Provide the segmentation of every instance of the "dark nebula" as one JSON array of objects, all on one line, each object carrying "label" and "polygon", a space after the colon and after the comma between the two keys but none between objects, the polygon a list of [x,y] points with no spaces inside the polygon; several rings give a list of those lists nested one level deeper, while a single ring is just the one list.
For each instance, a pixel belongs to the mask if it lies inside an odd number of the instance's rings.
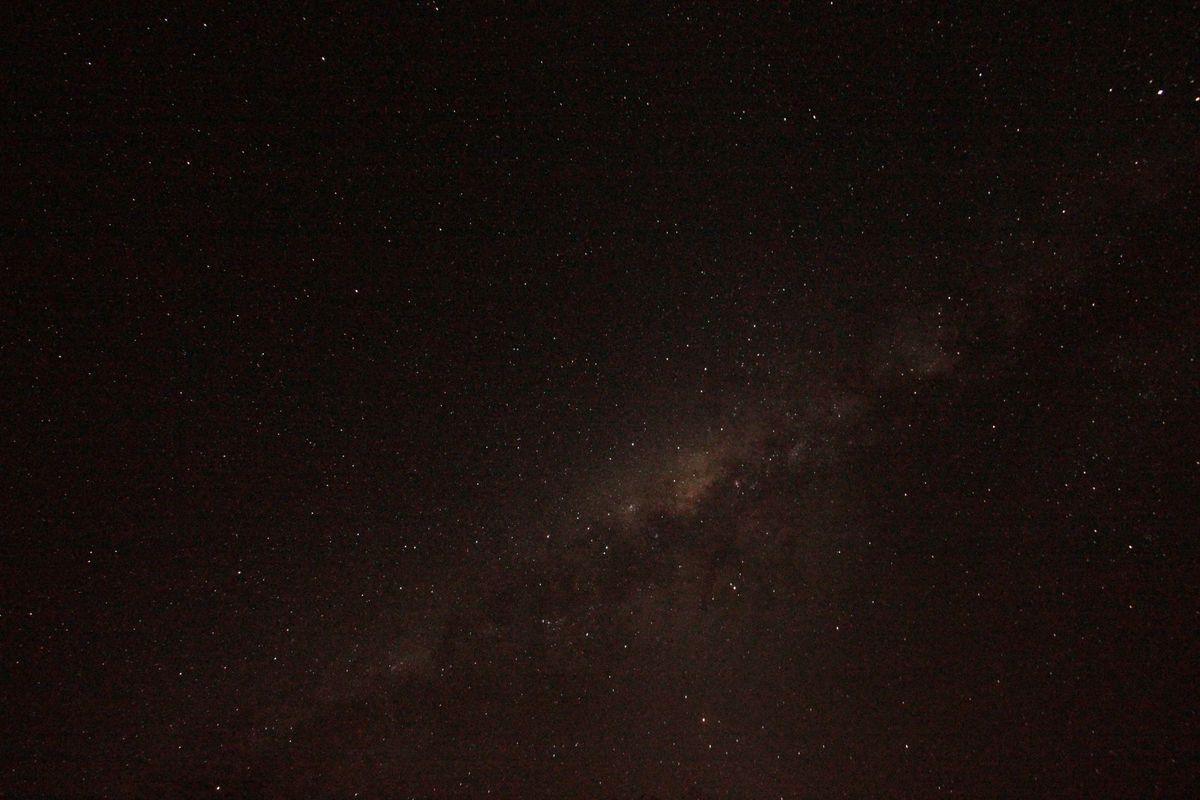
[{"label": "dark nebula", "polygon": [[0,798],[1106,798],[1194,797],[1200,794],[1200,580],[1197,340],[1200,14],[1052,3],[988,13],[969,4],[596,5],[592,10],[425,2],[400,6],[200,4],[145,12],[116,5],[7,14],[6,191],[0,319],[3,558],[0,567]]}]

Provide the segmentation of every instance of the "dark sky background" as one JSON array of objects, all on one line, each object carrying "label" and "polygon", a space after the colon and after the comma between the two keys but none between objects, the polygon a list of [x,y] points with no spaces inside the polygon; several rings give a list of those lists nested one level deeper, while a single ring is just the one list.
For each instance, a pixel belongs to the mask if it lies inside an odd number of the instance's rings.
[{"label": "dark sky background", "polygon": [[6,11],[0,427],[0,798],[462,798],[1193,797],[1200,791],[1197,296],[1200,17],[1194,4],[1056,4],[985,14],[974,4],[595,4],[592,10],[430,2],[389,6],[304,4]]}]

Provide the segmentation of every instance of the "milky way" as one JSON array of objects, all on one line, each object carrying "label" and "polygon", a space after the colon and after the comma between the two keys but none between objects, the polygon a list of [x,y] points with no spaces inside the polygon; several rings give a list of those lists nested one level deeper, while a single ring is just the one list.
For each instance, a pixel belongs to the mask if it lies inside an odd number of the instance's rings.
[{"label": "milky way", "polygon": [[0,798],[653,798],[1192,797],[1199,782],[1196,399],[1197,19],[1151,7],[1002,9],[783,3],[777,7],[497,9],[424,2],[389,8],[50,9],[12,17],[4,264],[0,606]]}]

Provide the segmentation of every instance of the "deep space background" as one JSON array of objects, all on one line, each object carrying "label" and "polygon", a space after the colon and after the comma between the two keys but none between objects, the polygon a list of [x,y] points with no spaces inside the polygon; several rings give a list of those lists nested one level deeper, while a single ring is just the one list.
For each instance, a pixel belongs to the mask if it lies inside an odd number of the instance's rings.
[{"label": "deep space background", "polygon": [[748,3],[543,5],[427,2],[50,6],[4,10],[4,191],[0,254],[0,798],[461,798],[1194,797],[1200,794],[1197,293],[1200,15],[1195,4]]}]

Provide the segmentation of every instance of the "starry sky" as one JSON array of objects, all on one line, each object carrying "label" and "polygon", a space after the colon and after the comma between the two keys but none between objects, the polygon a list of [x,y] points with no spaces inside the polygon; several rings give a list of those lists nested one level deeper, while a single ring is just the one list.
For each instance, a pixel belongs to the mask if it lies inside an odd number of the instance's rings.
[{"label": "starry sky", "polygon": [[582,798],[1193,797],[1200,789],[1197,307],[1200,15],[1193,4],[1029,4],[858,3],[529,5],[304,3],[78,7],[6,12],[5,186],[0,244],[0,530],[0,798]]}]

